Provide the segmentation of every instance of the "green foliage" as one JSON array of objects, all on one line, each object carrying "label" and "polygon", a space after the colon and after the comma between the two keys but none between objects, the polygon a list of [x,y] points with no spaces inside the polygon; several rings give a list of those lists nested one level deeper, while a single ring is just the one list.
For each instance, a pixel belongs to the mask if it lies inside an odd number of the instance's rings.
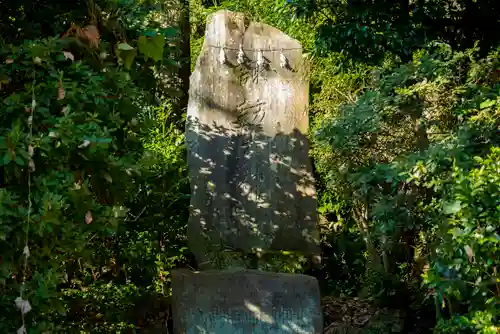
[{"label": "green foliage", "polygon": [[[155,93],[165,85],[158,81],[155,72],[161,67],[166,73],[176,64],[170,57],[174,27],[160,27],[150,4],[131,2],[75,2],[70,9],[48,1],[40,9],[42,16],[28,2],[7,2],[2,15],[11,15],[0,27],[3,36],[12,36],[0,42],[0,94],[2,101],[0,112],[0,306],[0,332],[13,333],[21,326],[21,315],[14,302],[25,280],[25,297],[33,308],[26,316],[26,328],[30,333],[55,332],[121,332],[128,328],[136,328],[139,320],[133,316],[138,299],[156,294],[169,296],[169,270],[184,261],[185,243],[182,231],[186,222],[188,191],[182,134],[167,115],[169,109],[156,103]],[[30,255],[25,269],[23,252],[27,237]],[[34,27],[43,27],[42,31],[30,30]],[[137,53],[133,58],[125,52]],[[28,215],[29,201],[33,206]],[[48,8],[55,12],[47,16]],[[8,33],[16,29],[22,33]],[[20,19],[28,14],[29,20]]]},{"label": "green foliage", "polygon": [[[453,237],[445,238],[441,233],[451,222],[442,223],[445,217],[462,213],[462,203],[469,202],[467,216],[457,216],[454,224],[465,224],[461,230],[453,228],[454,232],[466,229],[477,238],[478,233],[473,227],[478,217],[497,217],[489,207],[496,208],[496,188],[487,187],[486,180],[496,183],[495,171],[488,167],[496,158],[495,154],[483,161],[473,157],[486,155],[492,145],[498,145],[498,81],[496,75],[499,65],[498,51],[479,59],[475,49],[464,52],[453,52],[447,45],[431,44],[428,48],[415,53],[412,63],[388,65],[374,72],[372,82],[367,90],[353,102],[340,105],[338,114],[333,113],[317,132],[317,145],[327,152],[327,147],[331,149],[328,155],[320,156],[317,162],[323,170],[328,171],[329,187],[350,201],[354,218],[375,246],[371,259],[378,259],[385,272],[382,276],[369,274],[366,283],[379,296],[395,288],[398,295],[405,291],[398,281],[410,287],[422,272],[421,263],[431,261],[428,282],[438,298],[455,298],[464,302],[474,312],[481,310],[490,296],[479,289],[473,293],[459,290],[469,284],[465,279],[461,282],[457,277],[465,277],[465,272],[480,282],[492,280],[482,276],[464,259],[460,260],[464,273],[457,272],[457,253],[478,252],[469,240]],[[484,163],[480,174],[485,180],[475,182],[491,191],[484,194],[484,198],[490,198],[489,202],[483,203],[477,198],[484,190],[472,188],[460,188],[455,185],[458,171],[474,169],[478,163]],[[487,241],[495,244],[493,252],[484,248],[492,268],[498,240],[484,232],[480,232],[486,239],[480,245],[488,245]],[[453,293],[443,279],[444,272],[454,288]],[[356,214],[356,208],[367,210],[364,218]],[[497,225],[489,225],[490,233],[496,233]],[[457,314],[457,308],[451,307],[451,314]],[[484,271],[487,262],[478,264]],[[495,299],[489,299],[491,305],[496,305]],[[467,194],[467,201],[459,196]],[[448,262],[442,262],[441,258],[448,258]],[[386,280],[387,275],[396,279]],[[480,294],[481,300],[473,299]],[[384,299],[391,298],[386,293]]]},{"label": "green foliage", "polygon": [[291,0],[287,2],[298,17],[309,17],[313,22],[322,21],[318,27],[316,43],[321,53],[338,52],[345,53],[354,59],[372,64],[380,64],[388,54],[396,56],[404,61],[411,60],[413,51],[424,46],[428,41],[439,40],[461,50],[472,47],[477,40],[486,53],[492,48],[496,47],[498,39],[492,32],[494,26],[498,29],[498,16],[500,9],[498,2],[493,0],[482,0],[474,1],[460,0],[451,2],[443,0],[419,1],[401,0],[397,1],[369,0],[347,0],[341,1],[319,0]]},{"label": "green foliage", "polygon": [[437,303],[444,304],[452,319],[442,320],[438,327],[442,332],[454,332],[457,328],[472,333],[496,333],[498,329],[500,311],[498,307],[500,300],[498,287],[500,282],[497,273],[497,259],[500,254],[500,218],[500,148],[492,147],[489,155],[484,158],[477,157],[473,160],[477,166],[467,172],[455,166],[449,195],[443,201],[443,211],[448,217],[446,227],[436,251],[436,261],[425,277],[427,282],[436,292]]},{"label": "green foliage", "polygon": [[[500,129],[500,53],[497,33],[499,2],[492,0],[465,1],[292,1],[286,0],[204,1],[190,1],[192,67],[202,46],[206,17],[220,8],[245,12],[251,19],[273,25],[301,42],[311,63],[310,92],[311,156],[314,161],[323,250],[322,283],[325,292],[352,296],[362,294],[381,304],[404,309],[404,314],[421,314],[435,304],[438,333],[497,333],[499,296],[497,270],[499,237]],[[170,270],[189,261],[185,237],[190,191],[187,177],[181,113],[178,106],[179,86],[177,79],[180,30],[164,23],[178,20],[176,2],[87,0],[64,3],[29,1],[4,1],[0,17],[0,249],[0,331],[10,333],[20,328],[21,320],[14,303],[25,278],[26,296],[33,308],[26,318],[28,332],[121,332],[137,330],[145,315],[138,313],[138,305],[150,305],[170,294]],[[269,254],[257,264],[263,270],[303,272],[308,268],[301,254]],[[372,327],[375,332],[408,331],[393,325],[393,318],[382,315]],[[26,271],[23,265],[23,249],[28,234],[30,255]],[[247,265],[252,259],[232,258],[223,259]],[[27,221],[29,200],[33,206]],[[33,134],[28,130],[32,115]],[[35,168],[29,180],[27,170]]]},{"label": "green foliage", "polygon": [[244,12],[250,19],[268,24],[277,28],[283,31],[300,42],[306,52],[314,52],[315,26],[309,24],[303,19],[296,18],[291,15],[291,10],[286,4],[286,0],[266,1],[251,0],[237,1],[225,0],[227,1],[221,1],[217,6],[205,7],[202,0],[195,0],[190,2],[191,18],[190,16],[192,36],[192,64],[194,65],[202,46],[204,34],[206,19],[210,14],[218,10],[225,9],[237,12]]},{"label": "green foliage", "polygon": [[[27,42],[19,46],[4,46],[0,52],[2,59],[13,59],[0,69],[3,74],[13,79],[4,89],[4,107],[2,111],[2,123],[4,136],[0,137],[3,173],[2,196],[10,201],[2,201],[3,259],[3,303],[13,305],[13,300],[23,276],[32,277],[27,284],[27,297],[33,306],[33,320],[42,324],[44,309],[64,310],[58,298],[58,287],[64,276],[64,263],[78,259],[92,262],[94,245],[112,237],[128,211],[124,206],[127,192],[135,190],[134,177],[140,172],[136,160],[140,154],[138,136],[139,125],[132,125],[139,110],[139,100],[131,100],[138,93],[129,76],[111,65],[104,76],[84,63],[67,60],[63,52],[66,43],[54,38],[36,42]],[[27,180],[29,142],[28,117],[33,117],[33,143],[35,171],[31,180],[31,191]],[[27,232],[29,236],[30,253],[28,273],[22,271],[20,255]],[[33,203],[30,222],[26,222],[28,195]],[[2,324],[11,325],[10,321],[1,321]]]}]

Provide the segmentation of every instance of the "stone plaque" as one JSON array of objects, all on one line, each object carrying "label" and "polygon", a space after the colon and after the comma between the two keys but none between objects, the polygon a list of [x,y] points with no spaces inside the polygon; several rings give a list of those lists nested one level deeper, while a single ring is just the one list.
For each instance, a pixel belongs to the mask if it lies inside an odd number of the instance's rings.
[{"label": "stone plaque", "polygon": [[317,226],[316,197],[311,165],[308,155],[308,80],[300,43],[276,29],[265,24],[250,22],[243,14],[220,10],[209,17],[203,46],[190,82],[190,98],[187,112],[186,137],[189,170],[192,190],[190,219],[188,225],[189,246],[199,262],[211,262],[207,254],[227,249],[244,252],[275,250],[299,251],[308,254],[319,254],[319,234]]},{"label": "stone plaque", "polygon": [[294,333],[313,334],[322,333],[322,313],[318,283],[314,277],[303,275],[299,275],[263,272],[252,270],[237,270],[192,272],[185,270],[173,270],[172,275],[173,309],[174,330],[176,334],[196,334],[200,333],[211,334],[290,334]]}]

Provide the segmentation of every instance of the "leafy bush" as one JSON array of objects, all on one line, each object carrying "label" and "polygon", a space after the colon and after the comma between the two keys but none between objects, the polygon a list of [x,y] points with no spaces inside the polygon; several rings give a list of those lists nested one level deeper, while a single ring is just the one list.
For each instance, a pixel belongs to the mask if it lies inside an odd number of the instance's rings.
[{"label": "leafy bush", "polygon": [[[141,298],[170,295],[168,271],[184,259],[185,242],[183,232],[187,211],[187,185],[182,135],[177,124],[165,116],[169,109],[157,104],[154,93],[161,90],[163,95],[176,89],[158,80],[157,71],[161,68],[165,75],[175,64],[167,39],[176,37],[171,28],[157,23],[159,8],[145,3],[85,1],[67,9],[47,1],[41,15],[30,6],[8,2],[5,13],[11,15],[11,24],[1,24],[2,33],[17,29],[24,34],[1,34],[11,37],[0,42],[0,95],[2,99],[0,110],[0,300],[0,332],[10,333],[21,327],[22,320],[15,302],[21,291],[32,308],[24,320],[29,333],[81,331],[98,332],[120,332],[141,322],[134,316],[135,306]],[[31,18],[27,25],[41,25],[46,31],[29,30],[19,18],[25,14]],[[55,20],[47,21],[46,8],[53,9]],[[28,263],[24,266],[25,255],[29,251]],[[62,37],[45,37],[55,33]],[[102,7],[109,13],[104,18]]]},{"label": "leafy bush", "polygon": [[[487,155],[491,147],[498,144],[498,80],[496,74],[500,65],[497,51],[487,57],[478,59],[476,49],[455,53],[448,45],[433,43],[427,48],[416,53],[413,62],[408,64],[388,63],[374,72],[373,80],[368,89],[355,101],[340,106],[338,114],[332,113],[319,130],[316,144],[324,153],[317,161],[329,176],[329,188],[350,202],[351,212],[364,238],[372,268],[369,268],[371,295],[389,302],[393,294],[421,296],[413,301],[421,304],[426,292],[416,288],[421,280],[420,276],[430,266],[427,281],[438,300],[444,296],[467,300],[472,311],[482,310],[487,299],[475,301],[473,297],[483,291],[470,292],[459,296],[457,290],[444,289],[442,273],[458,272],[453,261],[461,262],[468,274],[481,281],[486,279],[463,260],[456,260],[457,252],[465,254],[463,240],[444,238],[442,230],[447,231],[448,221],[441,202],[447,200],[456,204],[452,208],[458,210],[459,189],[456,185],[457,171],[451,163],[467,172],[476,167],[478,157]],[[456,219],[467,225],[485,215],[496,214],[486,208],[497,204],[480,203],[476,196],[474,201],[470,200],[467,218]],[[496,183],[489,161],[482,169],[484,177]],[[494,189],[489,188],[484,198],[495,198]],[[471,195],[474,188],[464,188],[461,193]],[[496,233],[497,225],[490,225],[490,233]],[[450,314],[458,314],[458,309],[451,307]],[[461,284],[454,275],[453,284]],[[466,249],[476,253],[474,246]],[[475,181],[479,187],[485,181]],[[499,242],[490,236],[491,243]],[[489,249],[487,257],[494,254]],[[487,161],[496,159],[494,154]]]},{"label": "leafy bush", "polygon": [[[124,205],[127,192],[136,192],[133,180],[139,172],[140,142],[137,136],[140,126],[135,118],[139,110],[137,88],[131,83],[129,75],[110,65],[103,74],[84,63],[72,60],[66,42],[53,38],[39,41],[27,41],[19,46],[3,46],[0,53],[5,64],[0,69],[2,76],[11,78],[2,91],[6,96],[1,116],[4,136],[0,137],[3,175],[2,182],[2,276],[2,301],[11,309],[23,278],[27,278],[26,297],[33,306],[33,321],[39,330],[55,330],[47,321],[45,311],[65,312],[58,297],[61,282],[73,279],[64,267],[77,260],[81,266],[96,259],[95,246],[110,240],[128,211]],[[29,265],[26,271],[22,267],[22,251],[27,237],[30,251]],[[83,269],[83,279],[92,280],[93,267]],[[33,174],[28,178],[29,162],[33,161]],[[7,319],[15,319],[10,312],[2,314]],[[30,200],[32,204],[30,216],[27,210]],[[30,135],[29,122],[34,127]],[[30,150],[35,151],[30,161]],[[11,325],[10,320],[0,323]]]},{"label": "leafy bush", "polygon": [[477,166],[468,172],[458,167],[454,167],[453,181],[447,201],[443,203],[443,209],[449,216],[445,229],[436,252],[437,257],[431,269],[426,276],[426,280],[436,292],[436,302],[445,306],[447,320],[442,319],[437,328],[442,333],[452,333],[457,331],[475,333],[497,333],[499,326],[499,310],[500,297],[498,289],[497,259],[500,254],[500,149],[492,146],[490,154],[484,158],[477,157],[474,159]]}]

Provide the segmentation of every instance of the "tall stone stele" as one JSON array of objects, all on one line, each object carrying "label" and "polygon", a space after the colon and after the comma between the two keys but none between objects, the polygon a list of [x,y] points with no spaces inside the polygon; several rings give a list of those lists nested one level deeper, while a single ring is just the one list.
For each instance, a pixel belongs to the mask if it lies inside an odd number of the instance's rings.
[{"label": "tall stone stele", "polygon": [[[192,188],[191,211],[188,229],[189,245],[202,269],[213,268],[211,256],[227,250],[246,253],[259,251],[294,250],[313,255],[319,254],[315,193],[309,160],[306,135],[308,124],[308,85],[300,44],[273,27],[248,21],[242,14],[221,11],[209,16],[204,44],[191,79],[186,138],[188,145],[188,161]],[[172,272],[172,290],[174,329],[177,334],[209,333],[214,334],[284,334],[289,333],[322,334],[322,317],[318,283],[314,277],[231,268],[224,270],[206,270],[199,272],[176,270]]]},{"label": "tall stone stele", "polygon": [[311,255],[319,254],[319,235],[317,226],[316,197],[308,151],[308,89],[307,68],[300,43],[275,28],[265,24],[250,22],[243,14],[220,10],[208,18],[204,43],[191,78],[186,129],[189,172],[192,191],[190,219],[188,225],[189,245],[201,267],[211,262],[211,254],[227,250],[247,253],[277,250],[299,251]]}]

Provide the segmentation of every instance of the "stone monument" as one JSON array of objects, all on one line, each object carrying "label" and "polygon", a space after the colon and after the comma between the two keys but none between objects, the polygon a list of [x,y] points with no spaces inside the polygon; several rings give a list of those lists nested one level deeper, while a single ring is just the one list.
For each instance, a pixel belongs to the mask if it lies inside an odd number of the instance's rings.
[{"label": "stone monument", "polygon": [[279,250],[298,251],[308,254],[319,254],[319,234],[317,226],[316,198],[306,135],[308,128],[308,80],[300,43],[273,27],[261,23],[249,22],[242,14],[219,10],[208,19],[203,47],[191,78],[187,116],[186,136],[189,169],[192,191],[190,219],[188,225],[189,246],[200,263],[209,262],[206,255],[225,248],[245,252]]},{"label": "stone monument", "polygon": [[315,278],[309,276],[236,269],[214,270],[213,256],[228,251],[244,254],[265,253],[284,250],[319,256],[319,233],[317,225],[316,198],[311,164],[308,155],[308,89],[307,68],[300,43],[275,28],[262,23],[250,22],[243,14],[220,10],[208,18],[204,43],[191,77],[186,126],[186,137],[191,194],[190,218],[188,224],[188,243],[201,269],[213,269],[194,273],[182,270],[172,271],[174,326],[176,333],[303,333],[314,334],[323,332],[318,283]]}]

